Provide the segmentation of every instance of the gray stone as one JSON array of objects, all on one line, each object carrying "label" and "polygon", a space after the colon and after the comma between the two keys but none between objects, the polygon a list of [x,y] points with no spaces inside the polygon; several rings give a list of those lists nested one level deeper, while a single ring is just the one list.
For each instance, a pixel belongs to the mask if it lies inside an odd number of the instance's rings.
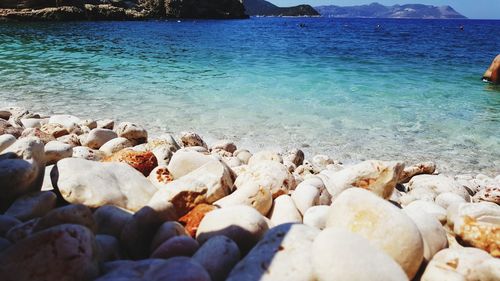
[{"label": "gray stone", "polygon": [[197,251],[192,258],[203,266],[209,274],[212,281],[224,281],[232,269],[238,262],[240,259],[240,252],[237,244],[233,241],[225,236],[214,236],[206,241]]},{"label": "gray stone", "polygon": [[43,191],[25,195],[17,199],[9,208],[5,213],[5,215],[13,216],[22,221],[26,221],[37,217],[41,217],[56,207],[57,196],[53,192],[49,191]]},{"label": "gray stone", "polygon": [[100,234],[112,235],[113,236],[119,238],[124,227],[127,222],[132,219],[133,214],[123,209],[110,205],[106,205],[101,207],[100,207],[94,212],[93,216],[95,221],[97,225],[97,233]]},{"label": "gray stone", "polygon": [[188,236],[176,236],[169,239],[156,248],[154,252],[151,254],[151,258],[161,258],[166,259],[178,256],[185,256],[190,257],[198,250],[199,246],[198,242],[194,239]]},{"label": "gray stone", "polygon": [[175,221],[167,221],[160,226],[153,238],[151,244],[151,252],[152,252],[165,242],[170,239],[177,236],[187,236],[188,234],[184,227],[179,223]]},{"label": "gray stone", "polygon": [[100,234],[95,236],[95,238],[97,245],[97,250],[100,262],[106,262],[121,259],[121,254],[119,242],[117,238],[113,236]]},{"label": "gray stone", "polygon": [[0,215],[0,237],[5,237],[5,236],[10,229],[16,226],[21,224],[21,221],[17,219],[14,217],[6,215]]},{"label": "gray stone", "polygon": [[91,210],[87,207],[80,204],[74,205],[69,205],[62,207],[57,208],[52,210],[38,220],[38,221],[34,227],[33,231],[36,232],[49,228],[53,226],[64,224],[76,224],[81,225],[86,227],[95,233],[96,231],[96,224],[92,215]]},{"label": "gray stone", "polygon": [[144,207],[137,212],[133,216],[123,227],[120,237],[121,245],[130,257],[134,259],[143,259],[149,256],[150,253],[151,243],[156,233],[163,221],[156,211],[155,211],[149,207]]}]

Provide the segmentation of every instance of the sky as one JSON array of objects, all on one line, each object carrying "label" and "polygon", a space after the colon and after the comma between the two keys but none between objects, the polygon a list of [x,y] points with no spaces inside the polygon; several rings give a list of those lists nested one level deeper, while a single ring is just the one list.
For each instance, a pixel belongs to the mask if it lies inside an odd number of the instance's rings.
[{"label": "sky", "polygon": [[279,6],[289,6],[301,4],[309,4],[313,6],[324,5],[329,5],[331,4],[341,6],[361,5],[376,2],[384,5],[405,4],[425,4],[438,6],[445,5],[450,5],[458,12],[472,19],[500,19],[500,0],[409,0],[411,1],[405,0],[267,0]]}]

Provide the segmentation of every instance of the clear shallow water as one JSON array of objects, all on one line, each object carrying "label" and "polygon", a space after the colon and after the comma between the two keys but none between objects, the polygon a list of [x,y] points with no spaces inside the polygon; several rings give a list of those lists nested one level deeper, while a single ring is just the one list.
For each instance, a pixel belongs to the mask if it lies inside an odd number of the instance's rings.
[{"label": "clear shallow water", "polygon": [[[20,105],[48,113],[70,113],[83,117],[106,117],[139,122],[155,133],[195,130],[209,140],[229,137],[241,147],[253,149],[284,149],[300,146],[311,157],[313,153],[323,153],[345,162],[374,158],[381,159],[400,159],[410,163],[427,160],[437,161],[441,170],[452,172],[481,172],[493,175],[500,174],[500,89],[481,82],[480,77],[500,50],[500,21],[465,21],[413,20],[256,18],[236,21],[185,21],[46,23],[0,23],[0,105]],[[463,33],[457,28],[460,24],[466,25]],[[297,26],[303,21],[305,28]]]}]

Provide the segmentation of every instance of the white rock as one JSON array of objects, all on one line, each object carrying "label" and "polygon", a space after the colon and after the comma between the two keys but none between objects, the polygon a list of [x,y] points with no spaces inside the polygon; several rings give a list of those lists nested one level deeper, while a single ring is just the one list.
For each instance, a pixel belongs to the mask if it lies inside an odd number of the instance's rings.
[{"label": "white rock", "polygon": [[192,132],[181,132],[180,137],[181,140],[184,147],[189,147],[198,146],[202,147],[207,148],[207,146],[203,139],[196,133]]},{"label": "white rock", "polygon": [[258,211],[265,216],[270,211],[273,202],[272,195],[269,189],[258,184],[258,183],[251,182],[247,184],[240,187],[235,191],[229,195],[222,198],[215,202],[214,201],[214,205],[223,208],[225,208],[233,206],[244,205],[252,207]]},{"label": "white rock", "polygon": [[281,224],[288,223],[302,223],[302,217],[296,207],[292,198],[288,195],[281,195],[274,200],[273,206],[270,212],[269,217],[273,225],[277,226]]},{"label": "white rock", "polygon": [[1,152],[14,143],[15,143],[16,139],[13,135],[7,134],[2,134],[4,135],[0,135],[0,152]]},{"label": "white rock", "polygon": [[170,202],[174,205],[179,216],[183,215],[200,203],[212,203],[230,194],[233,182],[229,168],[219,161],[211,161],[184,176],[162,186],[157,183],[159,189],[151,199],[148,205],[153,207],[164,201]]},{"label": "white rock", "polygon": [[302,165],[305,156],[303,151],[299,149],[294,149],[290,151],[289,151],[285,157],[285,161],[286,160],[292,163],[296,166],[298,166]]},{"label": "white rock", "polygon": [[326,226],[326,221],[329,211],[329,206],[323,206],[325,205],[321,206],[314,206],[308,209],[304,215],[303,219],[303,223],[310,226],[323,230]]},{"label": "white rock", "polygon": [[237,150],[232,154],[236,157],[244,164],[248,164],[249,159],[252,157],[252,154],[247,150],[242,149],[240,150],[241,149]]},{"label": "white rock", "polygon": [[105,157],[105,154],[101,151],[82,146],[76,146],[78,147],[73,147],[73,152],[72,157],[77,158],[94,161],[99,161]]},{"label": "white rock", "polygon": [[481,280],[471,278],[478,267],[480,265],[485,261],[492,259],[489,254],[479,249],[473,248],[451,248],[442,250],[436,254],[427,266],[422,276],[421,281],[428,281],[457,280]]},{"label": "white rock", "polygon": [[268,189],[272,194],[274,199],[275,198],[280,195],[289,193],[288,191],[295,189],[296,185],[294,177],[287,169],[284,165],[275,161],[263,160],[248,166],[246,170],[239,174],[234,183],[236,188],[239,188],[250,183],[254,183]]},{"label": "white rock", "polygon": [[466,200],[469,200],[470,197],[468,193],[465,188],[452,178],[441,175],[419,175],[414,177],[409,181],[408,186],[408,190],[411,191],[415,189],[421,189],[419,188],[430,190],[436,193],[436,196],[442,193],[447,192],[451,192],[456,194],[462,197]]},{"label": "white rock", "polygon": [[322,231],[316,238],[312,246],[312,263],[316,278],[315,280],[321,281],[338,280],[352,281],[359,280],[384,281],[392,280],[396,281],[409,280],[405,273],[398,264],[388,255],[361,236],[342,229],[329,228]]},{"label": "white rock", "polygon": [[210,149],[213,151],[216,150],[223,150],[228,152],[232,154],[232,153],[236,151],[237,149],[236,145],[232,142],[227,140],[222,140],[217,142],[213,145],[212,145]]},{"label": "white rock", "polygon": [[70,131],[71,131],[76,128],[81,121],[79,118],[71,115],[52,115],[49,119],[48,124],[58,124],[62,125]]},{"label": "white rock", "polygon": [[62,159],[72,157],[73,153],[73,149],[71,145],[58,141],[49,141],[45,146],[45,159],[47,164],[53,164]]},{"label": "white rock", "polygon": [[500,259],[496,258],[492,258],[484,261],[473,270],[471,274],[471,279],[474,280],[489,281],[493,281],[500,280]]},{"label": "white rock", "polygon": [[113,131],[108,129],[95,128],[97,129],[92,129],[83,141],[81,141],[82,145],[94,149],[98,149],[107,142],[119,136]]},{"label": "white rock", "polygon": [[74,158],[67,158],[58,162],[57,167],[57,178],[53,178],[53,184],[60,192],[63,198],[67,201],[75,204],[79,203],[94,208],[106,205],[113,205],[135,211],[146,205],[153,195],[157,190],[142,174],[127,164],[121,163],[102,163]]},{"label": "white rock", "polygon": [[128,148],[133,146],[132,142],[125,138],[121,137],[117,137],[110,140],[103,144],[103,145],[98,149],[103,152],[107,155],[110,155],[119,151],[123,149]]},{"label": "white rock", "polygon": [[[294,191],[291,196],[295,204],[302,215],[305,214],[308,209],[314,206],[319,205],[326,203],[323,205],[329,205],[331,202],[331,197],[325,187],[319,188],[310,184],[306,180],[305,182],[300,183]],[[326,202],[322,202],[321,197],[326,197]]]},{"label": "white rock", "polygon": [[39,128],[42,126],[42,122],[46,120],[38,118],[37,118],[24,118],[20,120],[23,126],[23,127],[28,128]]},{"label": "white rock", "polygon": [[414,209],[412,210],[423,212],[424,210],[427,214],[431,215],[437,219],[441,224],[445,224],[447,220],[447,213],[445,209],[438,205],[432,202],[420,200],[416,200],[404,207],[404,209],[409,208]]},{"label": "white rock", "polygon": [[92,119],[82,119],[84,120],[79,120],[81,121],[77,124],[80,126],[83,126],[88,128],[91,129],[97,128],[97,121],[96,121]]},{"label": "white rock", "polygon": [[100,128],[113,130],[114,126],[114,120],[108,119],[101,119],[103,120],[98,120],[96,121],[97,125],[97,128]]},{"label": "white rock", "polygon": [[42,186],[41,191],[51,191],[54,189],[52,185],[52,182],[50,174],[54,165],[50,165],[45,167],[44,177]]},{"label": "white rock", "polygon": [[27,137],[18,140],[2,152],[4,153],[0,155],[0,194],[3,194],[0,198],[0,210],[7,207],[19,196],[32,192],[39,191],[42,185],[45,169],[45,160],[43,143],[37,138]]},{"label": "white rock", "polygon": [[424,252],[423,241],[419,231],[415,224],[402,210],[371,192],[360,188],[350,188],[341,193],[332,203],[326,224],[327,228],[331,227],[342,228],[358,234],[369,240],[371,244],[377,246],[399,263],[410,279],[414,277],[422,261]]},{"label": "white rock", "polygon": [[331,164],[335,164],[335,161],[328,156],[326,155],[315,155],[312,159],[311,161],[313,165],[317,167],[321,170],[327,169],[326,168],[327,166]]},{"label": "white rock", "polygon": [[152,152],[155,156],[157,160],[159,165],[168,165],[173,155],[172,147],[171,146],[167,146],[163,145],[162,146],[158,146],[153,149]]},{"label": "white rock", "polygon": [[442,226],[439,220],[434,216],[428,213],[417,205],[412,203],[403,209],[408,216],[412,219],[418,228],[420,232],[423,239],[424,247],[424,260],[428,263],[437,252],[447,247],[448,243],[446,232]]},{"label": "white rock", "polygon": [[404,164],[397,162],[389,162],[373,160],[368,160],[353,166],[347,167],[339,172],[334,172],[326,170],[320,174],[324,176],[323,181],[328,191],[334,198],[347,188],[357,187],[369,190],[381,197],[386,199],[390,197],[404,167]]},{"label": "white rock", "polygon": [[465,199],[455,193],[447,192],[446,192],[439,194],[435,199],[435,203],[437,204],[446,210],[450,206],[455,204],[466,203]]},{"label": "white rock", "polygon": [[262,239],[235,267],[231,272],[227,280],[229,281],[244,280],[259,280],[263,281],[268,280],[315,280],[312,266],[310,262],[312,255],[311,247],[313,242],[319,232],[317,229],[301,224],[283,224],[269,230]]},{"label": "white rock", "polygon": [[116,132],[120,138],[121,137],[128,139],[133,145],[135,145],[141,144],[147,142],[148,135],[146,130],[144,128],[137,124],[129,122],[121,122],[116,129]]},{"label": "white rock", "polygon": [[225,235],[234,241],[239,247],[242,252],[245,253],[255,245],[268,230],[268,224],[267,224],[264,216],[263,216],[253,208],[246,206],[235,206],[214,210],[206,214],[202,220],[197,230],[196,239],[202,244],[209,239],[218,235]]},{"label": "white rock", "polygon": [[207,163],[211,161],[218,161],[217,159],[211,156],[196,152],[192,151],[187,151],[179,150],[173,155],[168,165],[168,169],[171,173],[174,179],[177,179],[197,169]]},{"label": "white rock", "polygon": [[283,158],[277,153],[270,151],[259,151],[251,156],[248,161],[248,165],[252,165],[257,163],[261,161],[274,161],[279,163],[283,163]]},{"label": "white rock", "polygon": [[407,205],[414,201],[419,200],[424,201],[433,202],[438,193],[433,190],[424,188],[417,188],[405,193],[399,198],[399,202],[403,205]]},{"label": "white rock", "polygon": [[215,236],[206,241],[199,249],[192,258],[204,267],[209,274],[212,281],[221,281],[225,280],[230,271],[239,260],[240,258],[240,252],[237,244],[233,241],[225,236]]}]

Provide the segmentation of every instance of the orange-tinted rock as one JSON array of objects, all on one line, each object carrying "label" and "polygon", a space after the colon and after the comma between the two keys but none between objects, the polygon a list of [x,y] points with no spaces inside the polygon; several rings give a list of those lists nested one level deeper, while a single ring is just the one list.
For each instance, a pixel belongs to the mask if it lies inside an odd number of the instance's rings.
[{"label": "orange-tinted rock", "polygon": [[30,137],[37,137],[45,144],[46,144],[51,141],[55,140],[54,136],[43,131],[38,128],[28,128],[24,130],[21,135],[21,138]]},{"label": "orange-tinted rock", "polygon": [[179,222],[184,225],[187,232],[193,237],[195,237],[196,233],[196,232],[201,221],[207,213],[216,209],[218,208],[214,206],[209,204],[198,204],[198,205],[185,215],[179,219]]},{"label": "orange-tinted rock", "polygon": [[56,138],[58,138],[65,135],[68,135],[69,133],[68,129],[64,127],[64,126],[60,124],[51,123],[49,124],[45,124],[41,126],[40,130],[46,133],[51,135]]},{"label": "orange-tinted rock", "polygon": [[495,57],[495,58],[486,72],[484,73],[483,78],[495,84],[499,84],[500,82],[500,54]]},{"label": "orange-tinted rock", "polygon": [[129,149],[124,149],[104,159],[103,158],[103,162],[123,162],[128,164],[143,174],[143,175],[148,176],[154,168],[158,165],[157,160],[153,153],[149,151],[136,151]]}]

